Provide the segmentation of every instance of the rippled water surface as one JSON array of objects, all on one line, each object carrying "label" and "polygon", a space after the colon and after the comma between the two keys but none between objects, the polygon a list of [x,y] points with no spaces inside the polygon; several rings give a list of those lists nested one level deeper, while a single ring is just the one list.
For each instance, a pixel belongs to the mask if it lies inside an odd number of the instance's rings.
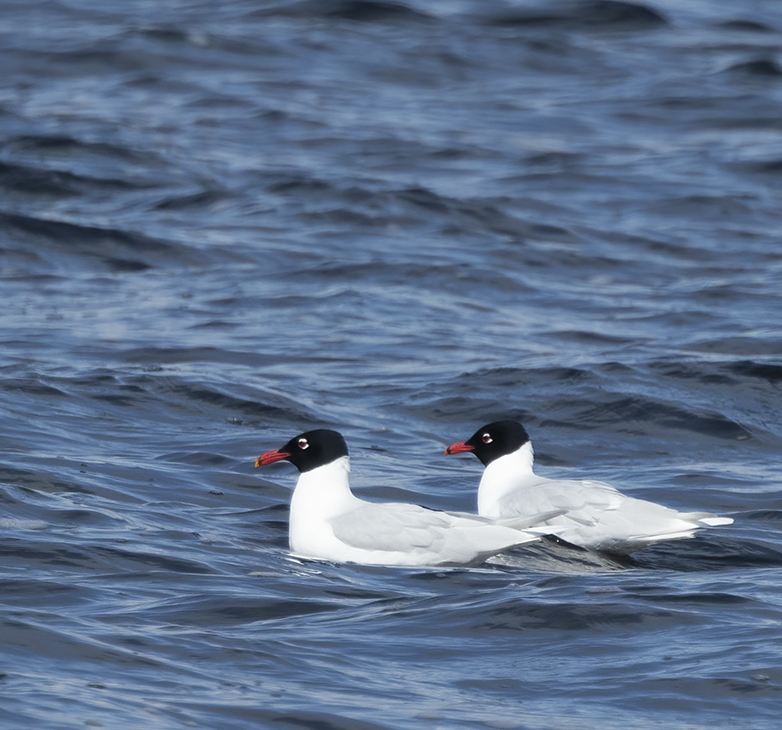
[{"label": "rippled water surface", "polygon": [[[0,272],[2,297],[0,515],[2,634],[0,728],[18,730],[215,728],[605,730],[777,728],[782,691],[782,333],[782,8],[776,0],[656,2],[371,2],[367,0],[98,3],[94,0],[0,1]],[[604,479],[632,494],[680,508],[732,515],[736,524],[642,551],[623,564],[554,544],[536,544],[473,570],[394,569],[296,561],[287,555],[287,509],[296,472],[288,463],[255,472],[254,457],[315,425],[339,429],[352,447],[354,488],[363,496],[473,511],[481,465],[474,458],[442,456],[443,447],[498,417],[521,418],[532,435],[541,472]]]}]

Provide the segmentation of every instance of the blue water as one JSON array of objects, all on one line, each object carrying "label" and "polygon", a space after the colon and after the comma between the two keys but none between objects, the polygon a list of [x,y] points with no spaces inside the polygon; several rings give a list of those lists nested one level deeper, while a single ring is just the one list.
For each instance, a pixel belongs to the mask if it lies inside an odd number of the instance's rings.
[{"label": "blue water", "polygon": [[[0,1],[0,385],[1,727],[5,730],[252,728],[331,730],[777,729],[782,698],[782,204],[782,6],[775,0],[630,3],[594,2],[255,2]],[[365,498],[411,501],[438,508],[474,510],[480,463],[470,457],[444,457],[443,447],[501,416],[521,419],[530,431],[541,473],[603,479],[634,495],[686,510],[707,510],[735,517],[734,525],[642,551],[624,565],[554,544],[537,544],[472,570],[394,569],[295,561],[287,553],[287,508],[296,473],[287,463],[256,472],[253,459],[310,427],[342,430],[351,448],[353,488]]]}]

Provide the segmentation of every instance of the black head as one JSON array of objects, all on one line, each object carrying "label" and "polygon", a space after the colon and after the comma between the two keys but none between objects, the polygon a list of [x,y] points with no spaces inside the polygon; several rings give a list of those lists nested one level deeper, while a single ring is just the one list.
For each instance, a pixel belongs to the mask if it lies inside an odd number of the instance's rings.
[{"label": "black head", "polygon": [[303,433],[293,438],[278,450],[267,452],[258,457],[255,463],[255,467],[264,466],[282,460],[287,460],[296,466],[301,473],[306,472],[330,463],[343,456],[348,456],[348,450],[347,445],[342,435],[336,431],[325,429],[318,429]]},{"label": "black head", "polygon": [[504,420],[490,423],[478,430],[467,441],[453,444],[446,449],[446,454],[453,454],[472,451],[485,467],[499,457],[512,453],[529,441],[529,437],[525,429],[518,421]]}]

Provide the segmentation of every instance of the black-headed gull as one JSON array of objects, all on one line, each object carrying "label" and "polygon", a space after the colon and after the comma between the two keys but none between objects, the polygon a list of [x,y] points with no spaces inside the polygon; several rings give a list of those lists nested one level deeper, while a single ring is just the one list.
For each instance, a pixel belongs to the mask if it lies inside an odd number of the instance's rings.
[{"label": "black-headed gull", "polygon": [[473,453],[486,466],[478,490],[478,514],[493,519],[520,517],[557,510],[561,513],[547,522],[550,526],[564,527],[556,534],[568,542],[585,548],[612,553],[625,554],[659,541],[692,537],[696,530],[703,527],[731,524],[734,520],[704,512],[679,512],[655,503],[626,496],[608,484],[589,480],[551,479],[533,473],[533,449],[526,431],[520,423],[510,420],[488,423],[466,441],[453,444],[446,449],[446,454]]},{"label": "black-headed gull", "polygon": [[354,496],[349,485],[349,459],[347,445],[342,435],[334,430],[318,429],[294,437],[280,449],[263,453],[255,462],[256,467],[287,459],[301,472],[291,500],[289,523],[290,552],[299,557],[374,565],[420,566],[452,566],[477,564],[502,551],[538,539],[538,534],[552,532],[545,528],[539,533],[518,529],[542,521],[538,518],[508,521],[512,526],[474,515],[438,511],[407,503],[371,503]]}]

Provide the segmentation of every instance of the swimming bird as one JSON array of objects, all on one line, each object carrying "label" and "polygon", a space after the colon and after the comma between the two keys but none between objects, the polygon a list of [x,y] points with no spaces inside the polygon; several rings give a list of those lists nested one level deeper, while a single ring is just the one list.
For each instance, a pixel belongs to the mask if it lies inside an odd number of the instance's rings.
[{"label": "swimming bird", "polygon": [[521,424],[511,419],[490,423],[476,431],[467,441],[452,444],[446,449],[445,454],[474,453],[485,467],[478,491],[478,515],[496,519],[545,513],[550,510],[559,510],[560,514],[548,520],[547,525],[563,527],[556,535],[571,544],[606,553],[626,554],[656,542],[691,537],[698,528],[731,524],[734,520],[705,512],[682,512],[651,502],[627,496],[608,484],[592,480],[550,479],[533,473],[534,452],[528,434]]},{"label": "swimming bird", "polygon": [[502,551],[538,539],[538,532],[516,529],[541,520],[537,517],[511,520],[512,527],[477,515],[439,511],[412,504],[367,502],[353,495],[349,483],[349,458],[347,445],[341,433],[326,429],[316,429],[297,435],[279,449],[262,454],[255,462],[256,468],[285,460],[296,466],[300,473],[291,501],[289,523],[290,552],[299,557],[374,565],[405,566],[452,566],[477,564]]}]

